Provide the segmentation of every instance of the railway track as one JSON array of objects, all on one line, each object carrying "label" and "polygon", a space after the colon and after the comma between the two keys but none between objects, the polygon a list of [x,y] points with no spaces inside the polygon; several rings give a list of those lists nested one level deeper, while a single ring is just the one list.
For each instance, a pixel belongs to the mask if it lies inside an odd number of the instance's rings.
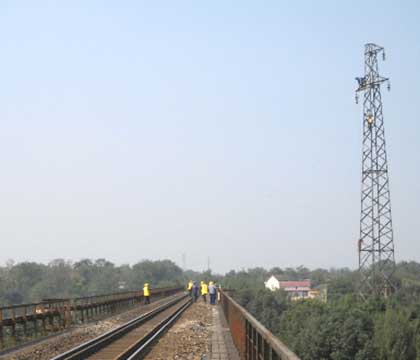
[{"label": "railway track", "polygon": [[125,324],[102,335],[53,358],[51,360],[134,360],[141,359],[145,355],[150,348],[154,340],[160,336],[179,316],[191,303],[191,299],[186,295],[182,295],[165,304],[154,309],[130,321]]}]

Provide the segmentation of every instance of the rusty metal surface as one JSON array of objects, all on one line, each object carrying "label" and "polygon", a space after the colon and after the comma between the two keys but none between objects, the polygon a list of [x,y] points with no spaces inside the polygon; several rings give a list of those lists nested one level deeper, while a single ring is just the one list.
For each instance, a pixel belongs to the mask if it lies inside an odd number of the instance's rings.
[{"label": "rusty metal surface", "polygon": [[299,360],[299,358],[283,343],[250,314],[230,296],[222,290],[220,291],[221,299],[221,304],[232,335],[233,341],[242,359],[246,360],[250,359],[287,360]]},{"label": "rusty metal surface", "polygon": [[[95,305],[114,303],[136,299],[142,300],[143,296],[143,292],[142,291],[128,292],[108,294],[74,298],[53,300],[55,299],[40,301],[42,302],[5,306],[0,307],[0,319],[5,322],[9,319],[13,319],[18,322],[22,320],[23,317],[28,317],[47,313],[62,312],[69,304],[72,311]],[[152,296],[155,295],[169,295],[174,293],[183,289],[184,288],[173,287],[175,288],[169,288],[155,289],[151,291]]]},{"label": "rusty metal surface", "polygon": [[[102,314],[113,314],[126,308],[128,308],[143,301],[143,291],[126,292],[65,299],[47,299],[37,303],[13,305],[0,307],[0,350],[15,346],[19,343],[27,342],[38,336],[45,336],[49,334],[58,332],[74,324],[86,322],[96,318]],[[155,298],[162,298],[173,294],[183,289],[178,287],[169,288],[153,289],[150,295]]]}]

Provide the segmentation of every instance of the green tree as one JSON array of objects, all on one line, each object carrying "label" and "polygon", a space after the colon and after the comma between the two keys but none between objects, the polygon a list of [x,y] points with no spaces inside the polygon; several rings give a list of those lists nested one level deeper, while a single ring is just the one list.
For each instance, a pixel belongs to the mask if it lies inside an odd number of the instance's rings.
[{"label": "green tree", "polygon": [[386,311],[378,316],[375,322],[375,329],[374,342],[378,352],[378,358],[381,360],[410,360],[416,358],[416,342],[413,324],[411,324],[406,314],[400,310],[392,309],[387,309]]}]

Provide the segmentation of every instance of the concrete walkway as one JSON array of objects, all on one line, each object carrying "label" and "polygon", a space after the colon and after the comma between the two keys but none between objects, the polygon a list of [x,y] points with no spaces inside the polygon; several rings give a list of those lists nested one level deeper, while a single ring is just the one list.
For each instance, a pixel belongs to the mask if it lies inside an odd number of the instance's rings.
[{"label": "concrete walkway", "polygon": [[238,353],[233,343],[232,337],[227,323],[222,310],[220,306],[212,306],[212,317],[213,323],[211,343],[210,352],[210,356],[209,360],[240,360]]}]

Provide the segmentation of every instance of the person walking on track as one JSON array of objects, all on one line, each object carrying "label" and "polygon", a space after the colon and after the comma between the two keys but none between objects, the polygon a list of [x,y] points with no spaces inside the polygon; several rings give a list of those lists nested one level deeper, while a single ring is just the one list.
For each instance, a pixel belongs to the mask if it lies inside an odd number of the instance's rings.
[{"label": "person walking on track", "polygon": [[199,296],[200,287],[198,286],[197,282],[194,281],[192,289],[193,298],[194,302],[196,302]]},{"label": "person walking on track", "polygon": [[190,298],[192,295],[193,282],[191,279],[188,283],[187,288]]},{"label": "person walking on track", "polygon": [[203,281],[201,281],[201,294],[203,298],[203,301],[206,302],[207,300],[208,289],[208,285]]},{"label": "person walking on track", "polygon": [[213,282],[211,281],[210,281],[208,289],[209,290],[210,302],[211,305],[215,305],[216,301],[217,289]]},{"label": "person walking on track", "polygon": [[149,284],[147,283],[145,283],[143,289],[144,304],[147,305],[145,304],[150,304],[150,293]]}]

